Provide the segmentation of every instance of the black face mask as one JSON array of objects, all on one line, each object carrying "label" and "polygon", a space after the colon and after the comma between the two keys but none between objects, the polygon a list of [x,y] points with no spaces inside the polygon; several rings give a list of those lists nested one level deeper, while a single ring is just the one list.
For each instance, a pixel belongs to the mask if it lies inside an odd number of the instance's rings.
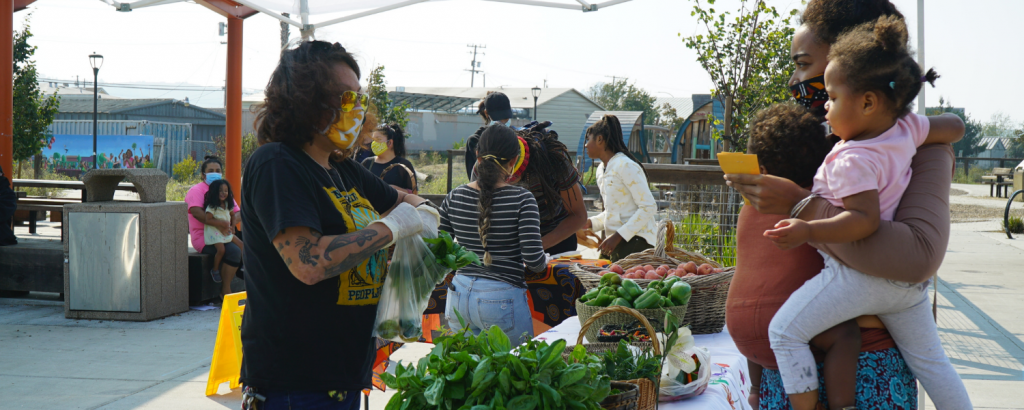
[{"label": "black face mask", "polygon": [[816,115],[820,116],[824,116],[825,112],[824,106],[828,99],[828,95],[825,89],[824,78],[824,74],[811,78],[790,87],[791,93],[796,101],[807,108]]}]

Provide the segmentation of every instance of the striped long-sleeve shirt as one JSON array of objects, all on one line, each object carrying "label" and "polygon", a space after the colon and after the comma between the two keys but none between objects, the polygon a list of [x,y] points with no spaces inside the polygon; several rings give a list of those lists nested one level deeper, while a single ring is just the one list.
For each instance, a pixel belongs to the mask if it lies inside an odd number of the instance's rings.
[{"label": "striped long-sleeve shirt", "polygon": [[[525,288],[524,267],[538,273],[544,269],[546,260],[541,239],[538,206],[530,191],[516,186],[505,186],[495,190],[490,209],[490,226],[487,237],[487,249],[491,254],[493,263],[489,266],[470,265],[459,270],[458,274],[488,278]],[[447,195],[440,208],[441,222],[440,229],[452,234],[459,244],[476,253],[482,261],[485,253],[480,239],[478,222],[479,214],[480,191],[463,184]]]}]

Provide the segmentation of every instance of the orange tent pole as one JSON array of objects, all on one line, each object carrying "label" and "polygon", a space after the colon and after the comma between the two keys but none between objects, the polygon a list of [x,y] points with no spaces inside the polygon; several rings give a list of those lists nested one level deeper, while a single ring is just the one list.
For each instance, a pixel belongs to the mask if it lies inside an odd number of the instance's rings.
[{"label": "orange tent pole", "polygon": [[234,17],[228,17],[226,101],[226,168],[225,176],[232,187],[235,198],[240,202],[241,196],[241,123],[242,109],[241,105],[242,93],[242,49],[243,19]]},{"label": "orange tent pole", "polygon": [[2,37],[0,41],[0,80],[3,84],[0,88],[0,167],[8,178],[12,179],[15,173],[13,169],[13,24],[14,0],[0,0],[0,33]]}]

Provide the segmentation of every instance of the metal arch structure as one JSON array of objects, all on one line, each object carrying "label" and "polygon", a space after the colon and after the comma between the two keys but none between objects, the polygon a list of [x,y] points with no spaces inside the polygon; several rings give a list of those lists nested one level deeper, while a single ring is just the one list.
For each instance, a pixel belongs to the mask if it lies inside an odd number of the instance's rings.
[{"label": "metal arch structure", "polygon": [[[712,114],[718,118],[724,118],[724,107],[720,99],[715,98],[710,101],[703,104],[698,107],[694,107],[692,112],[687,115],[687,118],[680,127],[674,140],[671,151],[672,155],[672,161],[670,162],[677,164],[683,161],[682,156],[687,154],[679,152],[679,148],[684,137],[684,132],[692,123],[690,117],[696,112],[709,104],[712,104]],[[723,124],[712,125],[721,132],[724,128]]]},{"label": "metal arch structure", "polygon": [[[228,19],[227,53],[226,116],[226,162],[225,177],[232,186],[236,198],[241,198],[241,131],[242,20],[258,13],[262,13],[286,23],[299,28],[303,39],[311,38],[316,29],[425,2],[431,0],[366,0],[360,3],[349,3],[345,6],[326,0],[193,0],[198,4],[204,6]],[[13,87],[0,87],[0,135],[0,166],[6,166],[6,171],[11,169],[13,146],[11,117],[13,96]],[[591,3],[586,0],[574,0],[577,4],[540,0],[481,0],[486,1],[575,10],[590,12],[632,0],[610,0],[599,3]],[[134,1],[100,0],[120,12],[181,2],[186,0],[138,0]],[[310,24],[310,2],[328,12],[332,7],[350,11],[361,10],[347,16]],[[0,0],[0,7],[12,8],[11,18],[4,17],[0,23],[0,31],[13,32],[13,11],[19,4],[22,9],[35,0]],[[13,54],[10,38],[6,41],[0,40],[0,55],[6,55],[6,62],[10,64]],[[12,79],[12,65],[0,61],[0,78]],[[300,16],[299,21],[283,16],[281,12],[291,12]],[[449,107],[457,104],[449,101]]]},{"label": "metal arch structure", "polygon": [[392,98],[396,105],[400,105],[404,103],[408,103],[410,109],[424,111],[441,111],[449,113],[453,113],[477,103],[480,99],[472,98],[445,96],[439,95],[410,93],[394,91],[388,93],[390,98]]}]

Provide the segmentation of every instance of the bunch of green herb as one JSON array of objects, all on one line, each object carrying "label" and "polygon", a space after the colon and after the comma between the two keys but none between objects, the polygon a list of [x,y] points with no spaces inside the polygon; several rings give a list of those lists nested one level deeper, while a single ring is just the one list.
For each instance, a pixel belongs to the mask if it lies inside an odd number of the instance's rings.
[{"label": "bunch of green herb", "polygon": [[433,253],[438,263],[452,270],[456,270],[471,264],[479,264],[479,258],[475,253],[467,249],[456,243],[448,232],[443,231],[439,231],[437,239],[423,239]]},{"label": "bunch of green herb", "polygon": [[642,348],[638,355],[634,355],[627,340],[620,340],[616,349],[606,351],[602,358],[606,373],[612,380],[621,381],[646,378],[655,382],[661,370],[661,357],[653,353],[650,348]]},{"label": "bunch of green herb", "polygon": [[[567,343],[562,339],[550,345],[543,341],[532,341],[513,349],[508,337],[496,325],[476,336],[465,332],[450,333],[437,339],[434,349],[416,365],[398,366],[394,375],[385,373],[381,376],[386,385],[398,391],[386,405],[387,410],[417,410],[421,409],[476,410],[504,409],[511,410],[553,409],[600,410],[598,403],[610,394],[610,378],[602,374],[603,366],[597,356],[587,354],[585,348],[579,345],[573,350],[567,362],[561,357]],[[463,318],[456,312],[460,322],[465,327]]]}]

